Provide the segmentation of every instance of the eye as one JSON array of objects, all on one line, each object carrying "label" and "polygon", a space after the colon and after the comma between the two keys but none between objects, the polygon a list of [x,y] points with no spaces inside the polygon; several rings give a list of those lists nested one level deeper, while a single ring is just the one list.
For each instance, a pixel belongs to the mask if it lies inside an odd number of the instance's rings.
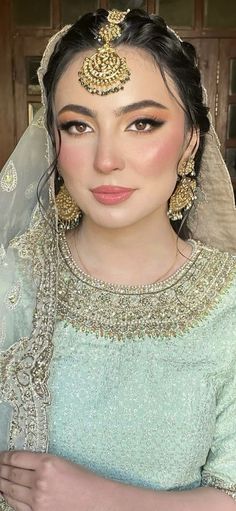
[{"label": "eye", "polygon": [[58,128],[59,130],[64,131],[71,135],[80,135],[91,132],[93,131],[91,127],[86,123],[81,121],[70,121],[62,123],[58,126]]},{"label": "eye", "polygon": [[127,127],[129,131],[140,132],[149,132],[163,125],[165,121],[159,119],[147,118],[140,118],[142,119],[138,119]]}]

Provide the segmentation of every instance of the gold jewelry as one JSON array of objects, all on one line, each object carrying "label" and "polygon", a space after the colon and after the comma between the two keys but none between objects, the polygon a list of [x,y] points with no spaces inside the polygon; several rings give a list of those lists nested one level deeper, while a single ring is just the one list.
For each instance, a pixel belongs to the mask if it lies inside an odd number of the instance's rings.
[{"label": "gold jewelry", "polygon": [[111,47],[111,42],[115,39],[120,36],[121,32],[119,25],[124,19],[129,10],[125,11],[121,11],[114,9],[110,11],[109,10],[107,19],[108,23],[100,28],[98,35],[99,42],[102,42],[102,46],[90,57],[85,58],[81,70],[78,74],[81,85],[89,92],[93,94],[105,95],[123,89],[123,84],[130,79],[130,72],[127,67],[126,59],[121,57],[117,54],[116,50]]},{"label": "gold jewelry", "polygon": [[80,219],[82,215],[81,211],[77,204],[73,200],[64,184],[63,184],[60,189],[55,199],[58,215],[59,225],[66,230],[74,228],[78,224]]},{"label": "gold jewelry", "polygon": [[184,162],[182,166],[178,170],[178,175],[181,179],[177,185],[176,189],[172,195],[169,202],[168,217],[173,221],[177,220],[181,220],[183,217],[183,213],[189,209],[196,198],[195,192],[197,186],[196,181],[193,177],[195,176],[194,165],[194,159],[190,158],[188,161]]},{"label": "gold jewelry", "polygon": [[182,177],[188,175],[195,176],[194,165],[194,158],[190,157],[189,160],[185,161],[178,169],[178,175]]}]

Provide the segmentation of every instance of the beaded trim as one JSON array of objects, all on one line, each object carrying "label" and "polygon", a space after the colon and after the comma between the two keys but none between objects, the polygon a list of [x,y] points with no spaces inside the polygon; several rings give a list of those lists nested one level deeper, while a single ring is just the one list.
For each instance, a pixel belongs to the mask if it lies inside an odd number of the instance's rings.
[{"label": "beaded trim", "polygon": [[8,292],[6,297],[5,298],[5,303],[8,309],[13,310],[16,308],[20,300],[21,296],[21,290],[20,283],[18,282],[14,284],[14,286]]},{"label": "beaded trim", "polygon": [[[33,274],[32,278],[37,280],[36,308],[34,313],[32,334],[30,338],[25,337],[21,339],[0,355],[0,392],[1,400],[12,404],[13,409],[9,435],[9,449],[13,450],[23,446],[24,449],[43,452],[47,451],[48,440],[47,416],[46,411],[50,401],[47,386],[50,362],[53,350],[52,339],[54,328],[55,313],[56,307],[57,251],[55,239],[55,235],[48,224],[48,219],[12,242],[11,246],[17,249],[22,261],[22,265],[25,271],[32,262]],[[27,265],[23,262],[27,258]]]},{"label": "beaded trim", "polygon": [[210,249],[198,242],[191,241],[193,248],[192,257],[176,273],[165,281],[143,286],[125,286],[107,283],[94,278],[83,272],[73,261],[64,233],[60,233],[59,242],[61,257],[59,264],[58,302],[58,319],[74,326],[77,330],[115,340],[136,339],[144,339],[146,335],[151,338],[176,336],[185,332],[206,316],[216,303],[221,294],[227,287],[236,273],[236,261],[232,256],[214,249]]},{"label": "beaded trim", "polygon": [[11,506],[10,507],[7,503],[4,499],[4,498],[0,496],[0,510],[3,511],[14,511],[14,510]]},{"label": "beaded trim", "polygon": [[11,161],[10,160],[5,169],[2,173],[0,183],[2,190],[9,193],[14,191],[17,185],[17,174],[16,169],[13,162]]},{"label": "beaded trim", "polygon": [[236,501],[236,484],[231,483],[227,483],[223,480],[209,473],[204,473],[202,479],[202,486],[208,486],[213,487],[219,490],[220,490],[231,497]]}]

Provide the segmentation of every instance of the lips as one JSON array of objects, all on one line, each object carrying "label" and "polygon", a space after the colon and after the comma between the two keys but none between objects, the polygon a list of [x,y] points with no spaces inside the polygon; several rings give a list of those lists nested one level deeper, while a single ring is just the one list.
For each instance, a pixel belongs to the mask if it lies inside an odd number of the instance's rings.
[{"label": "lips", "polygon": [[106,205],[110,205],[117,204],[124,201],[130,197],[135,190],[132,188],[123,187],[107,185],[102,185],[91,190],[95,199],[99,202]]}]

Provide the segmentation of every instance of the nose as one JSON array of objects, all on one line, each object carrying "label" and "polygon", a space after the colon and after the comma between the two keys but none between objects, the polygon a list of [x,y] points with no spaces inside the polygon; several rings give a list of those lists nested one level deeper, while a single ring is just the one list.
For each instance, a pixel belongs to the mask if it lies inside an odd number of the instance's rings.
[{"label": "nose", "polygon": [[110,173],[117,170],[122,170],[124,167],[124,157],[123,159],[121,148],[118,147],[118,141],[113,137],[104,136],[100,136],[98,140],[96,150],[94,162],[94,166],[97,171],[106,174]]}]

